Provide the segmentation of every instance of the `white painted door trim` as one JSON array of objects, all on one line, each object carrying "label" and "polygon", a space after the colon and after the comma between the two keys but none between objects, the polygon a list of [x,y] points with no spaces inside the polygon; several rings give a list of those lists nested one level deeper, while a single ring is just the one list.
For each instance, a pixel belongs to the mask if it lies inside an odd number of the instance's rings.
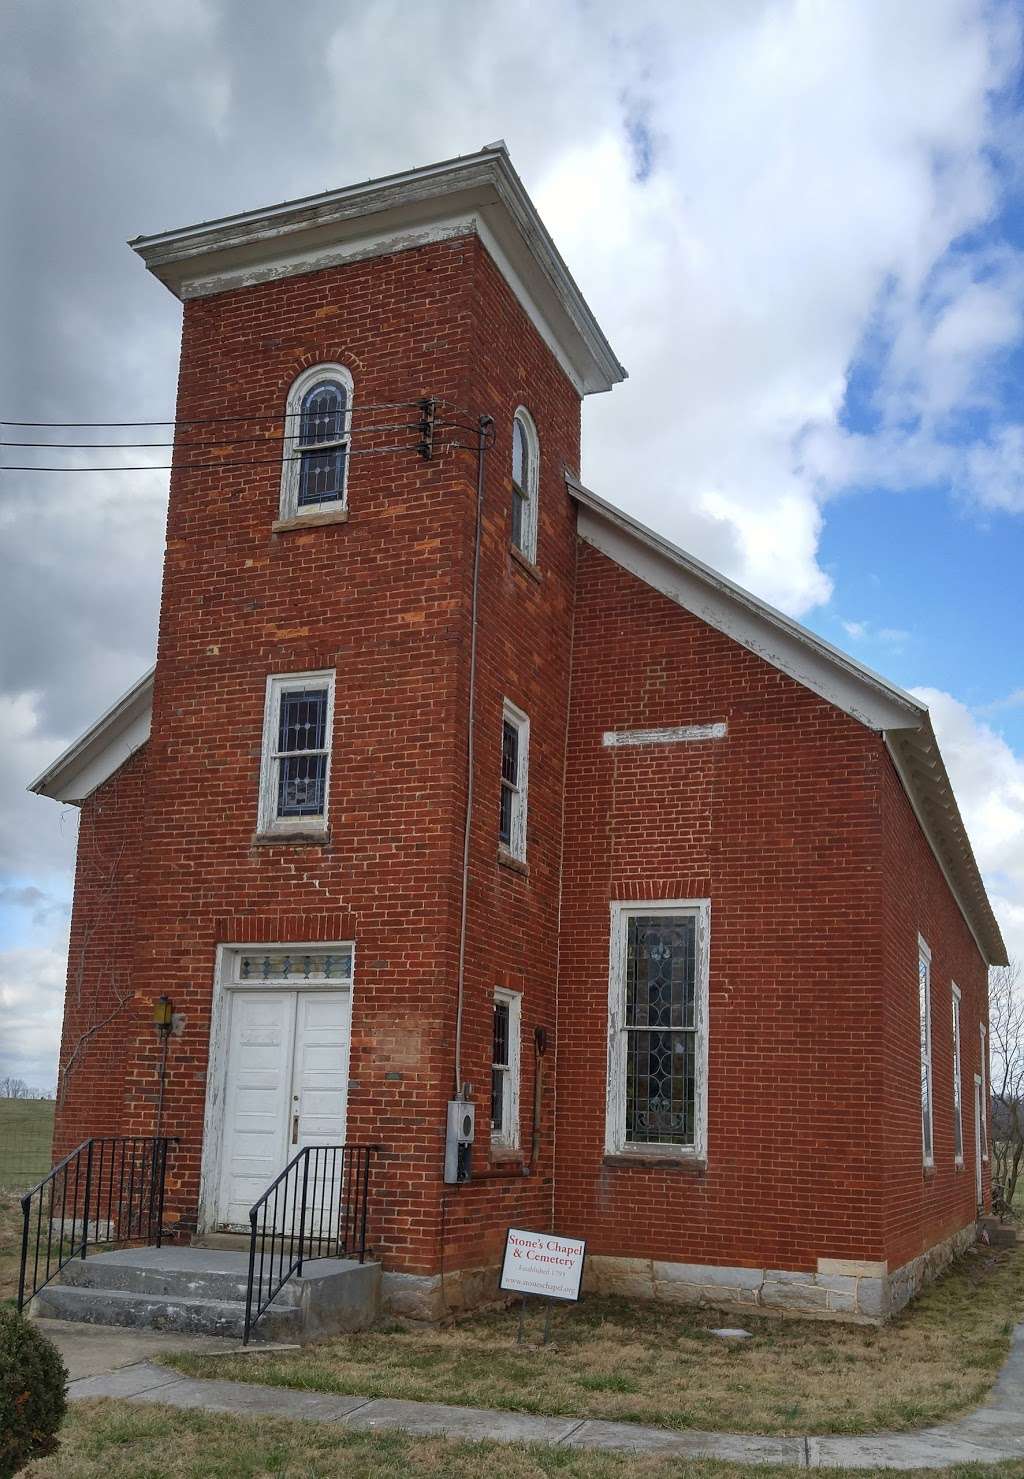
[{"label": "white painted door trim", "polygon": [[975,1073],[973,1077],[974,1087],[973,1101],[974,1106],[975,1176],[976,1204],[979,1209],[983,1206],[984,1189],[982,1159],[983,1154],[982,1123],[983,1106],[982,1102],[983,1082],[981,1075]]},{"label": "white painted door trim", "polygon": [[[295,982],[295,991],[304,991],[348,989],[350,994],[350,1023],[355,974],[356,947],[353,941],[292,941],[267,943],[222,943],[216,949],[212,997],[206,1097],[204,1114],[197,1232],[202,1235],[216,1230],[223,1154],[223,1114],[227,1081],[230,1010],[232,988],[251,990],[260,983],[231,980],[231,966],[236,955],[289,951],[321,954],[334,951],[351,953],[351,969],[348,981]],[[270,989],[281,990],[281,981],[267,982]]]}]

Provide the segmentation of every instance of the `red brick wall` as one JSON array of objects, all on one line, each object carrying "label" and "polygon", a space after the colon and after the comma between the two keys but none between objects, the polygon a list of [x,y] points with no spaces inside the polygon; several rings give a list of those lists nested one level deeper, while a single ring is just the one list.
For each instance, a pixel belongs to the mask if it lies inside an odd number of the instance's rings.
[{"label": "red brick wall", "polygon": [[[552,1225],[553,1058],[562,800],[575,556],[575,511],[565,491],[564,471],[579,466],[580,400],[487,255],[481,251],[474,312],[472,403],[495,418],[495,446],[488,456],[480,587],[480,616],[476,705],[476,795],[471,860],[462,1076],[476,1087],[478,1135],[475,1165],[486,1177],[445,1191],[444,1266],[471,1267],[497,1263],[509,1223],[547,1228]],[[522,993],[521,1156],[489,1159],[490,1072],[494,989],[499,985]],[[502,705],[507,698],[530,718],[527,875],[497,861]],[[518,406],[526,406],[536,425],[540,449],[539,519],[536,568],[530,571],[511,554],[511,430]],[[547,1085],[542,1101],[539,1156],[528,1177],[533,1121],[535,1057],[533,1043],[536,1026],[546,1027],[551,1045],[544,1067]],[[460,747],[465,744],[465,669],[459,703]],[[466,567],[463,590],[468,602],[470,570]]]},{"label": "red brick wall", "polygon": [[137,889],[141,857],[140,840],[148,759],[145,747],[129,759],[104,786],[92,794],[81,807],[54,1139],[54,1160],[59,1159],[87,1136],[122,1133],[125,1077],[135,1030],[133,955]]},{"label": "red brick wall", "polygon": [[[878,929],[878,743],[862,726],[644,584],[586,544],[580,545],[567,777],[558,1042],[557,1229],[589,1237],[593,1253],[686,1262],[813,1270],[819,1255],[878,1258],[883,1238],[880,1105],[882,1088],[881,938]],[[711,898],[709,1036],[709,1150],[707,1168],[616,1163],[604,1159],[610,901]],[[603,748],[603,730],[711,723],[728,722],[727,739],[660,747]]]},{"label": "red brick wall", "polygon": [[[980,1072],[980,1024],[987,1026],[987,971],[977,946],[917,823],[891,760],[882,756],[882,864],[886,885],[883,896],[885,999],[884,1193],[886,1254],[893,1269],[974,1221],[976,1210],[973,1074]],[[918,933],[923,936],[931,951],[931,1000],[934,1169],[923,1167],[920,1083]],[[964,1165],[954,1165],[952,981],[961,988],[961,1062]],[[989,1165],[983,1162],[983,1191],[987,1203],[989,1194]]]},{"label": "red brick wall", "polygon": [[[159,1042],[149,1023],[150,1001],[167,992],[186,1022],[171,1044],[164,1125],[182,1141],[173,1161],[169,1208],[187,1230],[196,1221],[214,969],[220,942],[356,940],[348,1138],[384,1144],[371,1238],[391,1268],[431,1272],[490,1261],[507,1221],[550,1219],[550,1154],[529,1175],[507,1162],[463,1191],[441,1192],[445,1103],[452,1093],[465,770],[472,538],[477,490],[472,425],[481,411],[494,417],[495,450],[487,456],[477,708],[478,740],[462,1077],[476,1086],[480,1127],[477,1168],[487,1172],[492,1000],[497,983],[525,989],[521,1138],[529,1150],[535,1022],[553,1029],[561,798],[575,521],[561,474],[579,464],[579,399],[474,237],[188,303],[183,326],[178,418],[272,416],[240,431],[267,442],[224,447],[223,460],[259,465],[189,470],[180,448],[172,483],[145,813],[133,978],[139,1013],[110,1093],[127,1097],[125,1128],[143,1134],[154,1128]],[[337,670],[329,839],[322,847],[254,842],[266,675],[327,667]],[[297,370],[325,359],[345,363],[355,377],[354,449],[348,483],[349,522],[278,534],[280,412]],[[528,878],[497,865],[498,743],[505,694],[529,711],[533,725]],[[535,415],[544,456],[537,570],[525,571],[509,555],[511,417],[521,402]],[[463,442],[426,464],[414,454],[362,457],[370,423],[403,419],[394,409],[367,415],[361,407],[436,395],[466,426],[438,440]],[[375,442],[415,441],[388,431]],[[208,428],[180,436],[212,440]]]}]

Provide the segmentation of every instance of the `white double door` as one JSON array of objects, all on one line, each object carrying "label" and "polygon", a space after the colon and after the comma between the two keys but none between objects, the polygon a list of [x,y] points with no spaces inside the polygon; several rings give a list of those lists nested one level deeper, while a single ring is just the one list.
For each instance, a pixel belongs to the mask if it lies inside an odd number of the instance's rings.
[{"label": "white double door", "polygon": [[[345,1139],[351,1009],[350,990],[296,990],[271,988],[230,991],[222,1150],[216,1223],[222,1228],[249,1229],[249,1209],[304,1146],[341,1146]],[[311,1156],[306,1213],[323,1232],[334,1225],[341,1157]],[[281,1188],[276,1223],[285,1229],[291,1224],[292,1201]]]}]

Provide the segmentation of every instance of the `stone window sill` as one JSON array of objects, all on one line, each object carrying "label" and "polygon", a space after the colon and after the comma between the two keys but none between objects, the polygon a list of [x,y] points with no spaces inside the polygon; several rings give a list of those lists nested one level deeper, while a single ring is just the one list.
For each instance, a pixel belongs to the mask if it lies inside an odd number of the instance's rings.
[{"label": "stone window sill", "polygon": [[297,830],[253,834],[252,846],[323,846],[330,842],[330,834],[328,830],[316,831],[303,831]]},{"label": "stone window sill", "polygon": [[515,545],[509,545],[509,553],[513,566],[538,583],[542,583],[544,577],[538,566],[526,557]]},{"label": "stone window sill", "polygon": [[527,879],[530,875],[530,869],[528,863],[515,857],[505,847],[499,847],[497,861],[499,865]]},{"label": "stone window sill", "polygon": [[324,512],[300,515],[274,521],[271,526],[272,533],[282,533],[329,525],[346,523],[350,515],[346,507]]},{"label": "stone window sill", "polygon": [[603,1155],[603,1164],[610,1167],[635,1168],[647,1170],[652,1169],[703,1176],[707,1166],[706,1160],[695,1157],[667,1154],[646,1154],[630,1152],[617,1152]]}]

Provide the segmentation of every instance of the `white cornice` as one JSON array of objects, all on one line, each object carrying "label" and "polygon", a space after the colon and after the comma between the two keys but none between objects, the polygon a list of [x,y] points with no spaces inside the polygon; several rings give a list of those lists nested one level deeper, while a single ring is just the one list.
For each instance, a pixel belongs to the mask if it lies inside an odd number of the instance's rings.
[{"label": "white cornice", "polygon": [[30,791],[65,803],[80,804],[130,758],[149,738],[151,727],[153,683],[155,669],[151,669],[56,759],[29,787]]},{"label": "white cornice", "polygon": [[1006,951],[935,736],[927,707],[908,694],[588,490],[570,476],[566,486],[578,505],[577,529],[580,537],[658,591],[871,729],[882,734],[899,777],[931,849],[984,959],[991,965],[1006,964]]},{"label": "white cornice", "polygon": [[181,299],[202,296],[459,235],[477,234],[581,394],[607,390],[626,376],[513,167],[503,143],[470,155],[314,196],[154,235],[138,237],[130,243],[149,269]]}]

